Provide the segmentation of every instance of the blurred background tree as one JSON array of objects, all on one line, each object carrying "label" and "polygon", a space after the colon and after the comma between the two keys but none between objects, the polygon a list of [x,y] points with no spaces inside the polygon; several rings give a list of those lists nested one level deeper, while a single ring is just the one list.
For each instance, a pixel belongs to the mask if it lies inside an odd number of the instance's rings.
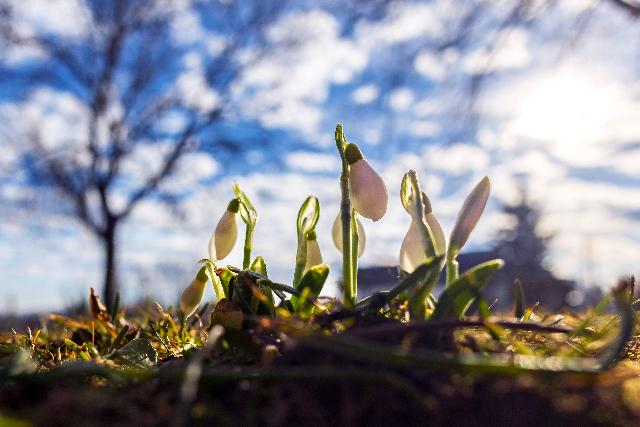
[{"label": "blurred background tree", "polygon": [[[13,69],[4,69],[2,85],[16,88],[23,93],[47,93],[46,88],[56,91],[54,96],[63,98],[77,114],[69,118],[64,139],[52,142],[40,124],[35,121],[24,135],[16,135],[12,143],[23,146],[23,164],[33,184],[61,192],[72,207],[70,211],[101,243],[104,251],[104,297],[108,305],[112,304],[118,289],[117,243],[120,226],[144,198],[155,197],[172,203],[174,194],[162,185],[172,177],[181,159],[205,138],[204,147],[220,153],[226,150],[235,153],[242,149],[240,141],[226,138],[215,131],[215,125],[223,122],[229,111],[231,87],[241,69],[258,60],[261,55],[239,57],[240,52],[249,47],[266,52],[265,27],[277,17],[284,6],[285,2],[201,2],[199,6],[213,26],[224,26],[226,35],[217,46],[210,46],[208,55],[185,55],[184,47],[171,43],[169,33],[174,9],[172,1],[152,0],[82,1],[85,15],[78,18],[78,26],[86,26],[87,30],[71,37],[44,31],[39,34],[24,32],[12,21],[12,7],[3,1],[2,34],[6,45],[25,47],[47,59]],[[187,159],[188,168],[210,168],[206,162]],[[127,162],[145,151],[133,174]],[[191,74],[179,74],[184,61],[191,62]],[[156,161],[146,163],[145,155]],[[183,31],[197,31],[194,27]]]}]

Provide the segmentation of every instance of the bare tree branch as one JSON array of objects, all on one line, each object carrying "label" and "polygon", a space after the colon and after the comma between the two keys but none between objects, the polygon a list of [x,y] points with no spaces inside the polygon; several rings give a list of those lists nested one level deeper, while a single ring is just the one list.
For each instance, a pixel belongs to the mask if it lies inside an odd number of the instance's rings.
[{"label": "bare tree branch", "polygon": [[620,8],[628,13],[632,16],[636,18],[640,16],[640,3],[636,1],[630,0],[610,0],[608,1]]}]

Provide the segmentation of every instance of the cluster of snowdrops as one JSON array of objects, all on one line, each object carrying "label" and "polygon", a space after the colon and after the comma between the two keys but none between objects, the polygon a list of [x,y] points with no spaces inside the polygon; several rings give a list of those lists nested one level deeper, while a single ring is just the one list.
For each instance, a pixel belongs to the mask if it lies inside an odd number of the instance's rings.
[{"label": "cluster of snowdrops", "polygon": [[[399,258],[399,282],[394,288],[358,302],[357,295],[357,260],[364,251],[366,239],[360,216],[376,221],[382,218],[387,211],[388,195],[384,181],[367,161],[356,144],[347,142],[341,124],[337,125],[335,135],[336,145],[342,161],[340,211],[332,227],[332,236],[336,247],[343,254],[342,281],[344,292],[342,303],[346,308],[353,308],[384,304],[399,296],[408,299],[411,317],[424,319],[447,315],[462,315],[492,274],[504,265],[500,259],[478,265],[460,276],[456,259],[483,212],[490,192],[490,181],[486,176],[476,185],[462,205],[447,245],[444,233],[432,210],[430,199],[421,189],[417,174],[413,171],[406,172],[402,180],[400,199],[405,209],[411,217],[411,223],[402,243]],[[192,315],[201,304],[208,281],[212,282],[218,301],[229,300],[240,306],[243,311],[255,314],[275,314],[278,309],[309,314],[318,309],[317,299],[327,278],[329,269],[323,262],[315,230],[319,215],[319,201],[310,195],[301,206],[297,220],[298,241],[294,277],[291,285],[276,283],[268,278],[265,260],[259,256],[252,261],[251,256],[253,234],[258,214],[249,199],[238,185],[234,184],[235,195],[217,224],[209,242],[209,257],[200,261],[203,265],[196,277],[183,291],[179,304],[186,317]],[[239,233],[238,215],[245,225],[243,268],[217,266],[216,262],[227,257],[237,242]],[[439,300],[451,300],[449,304],[441,304],[451,313],[441,313],[433,293],[438,277],[445,270],[447,288]],[[277,306],[274,294],[280,301]]]}]

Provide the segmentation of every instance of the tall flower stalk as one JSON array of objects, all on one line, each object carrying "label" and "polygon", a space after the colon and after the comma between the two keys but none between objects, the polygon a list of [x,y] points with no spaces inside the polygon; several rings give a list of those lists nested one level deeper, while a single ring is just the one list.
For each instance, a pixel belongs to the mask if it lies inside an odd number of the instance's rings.
[{"label": "tall flower stalk", "polygon": [[253,235],[257,219],[257,212],[248,198],[237,183],[234,183],[233,187],[236,196],[240,203],[239,210],[241,217],[246,226],[243,259],[243,269],[248,269],[251,264],[251,256]]},{"label": "tall flower stalk", "polygon": [[336,126],[335,135],[336,145],[342,161],[342,170],[340,178],[341,197],[340,212],[342,232],[343,278],[344,295],[343,300],[343,304],[348,307],[355,305],[357,297],[357,249],[353,249],[354,235],[357,242],[357,228],[352,225],[353,212],[349,194],[349,164],[346,158],[345,151],[347,143],[344,135],[342,123]]},{"label": "tall flower stalk", "polygon": [[377,222],[383,217],[387,209],[388,197],[387,189],[381,176],[375,171],[364,157],[358,146],[353,143],[347,143],[342,125],[338,124],[336,128],[335,137],[336,143],[342,162],[342,173],[340,178],[341,194],[341,207],[340,214],[342,234],[343,271],[344,296],[343,304],[348,307],[354,306],[357,299],[357,272],[360,240],[358,214]]}]

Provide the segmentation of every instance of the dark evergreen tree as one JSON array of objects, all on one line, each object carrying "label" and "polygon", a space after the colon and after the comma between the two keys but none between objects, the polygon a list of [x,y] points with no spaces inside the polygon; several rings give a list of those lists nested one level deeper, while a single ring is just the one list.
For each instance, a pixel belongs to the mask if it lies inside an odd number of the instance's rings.
[{"label": "dark evergreen tree", "polygon": [[499,230],[494,246],[501,258],[505,259],[509,268],[520,272],[538,276],[543,272],[547,270],[544,265],[544,259],[546,255],[548,244],[553,237],[552,235],[540,235],[538,229],[540,217],[540,211],[538,207],[529,201],[526,190],[522,190],[520,202],[512,205],[505,204],[502,211],[513,219],[513,226]]},{"label": "dark evergreen tree", "polygon": [[548,244],[554,235],[541,235],[538,229],[541,213],[539,207],[530,201],[523,186],[520,201],[513,205],[505,204],[502,209],[505,214],[512,219],[511,226],[501,229],[497,234],[492,253],[506,261],[506,267],[496,275],[491,286],[487,288],[486,297],[498,299],[498,306],[504,309],[510,306],[514,300],[514,281],[517,279],[521,281],[527,301],[538,302],[544,307],[551,309],[559,309],[566,304],[566,294],[576,287],[574,281],[558,279],[546,266],[544,261],[547,253]]}]

